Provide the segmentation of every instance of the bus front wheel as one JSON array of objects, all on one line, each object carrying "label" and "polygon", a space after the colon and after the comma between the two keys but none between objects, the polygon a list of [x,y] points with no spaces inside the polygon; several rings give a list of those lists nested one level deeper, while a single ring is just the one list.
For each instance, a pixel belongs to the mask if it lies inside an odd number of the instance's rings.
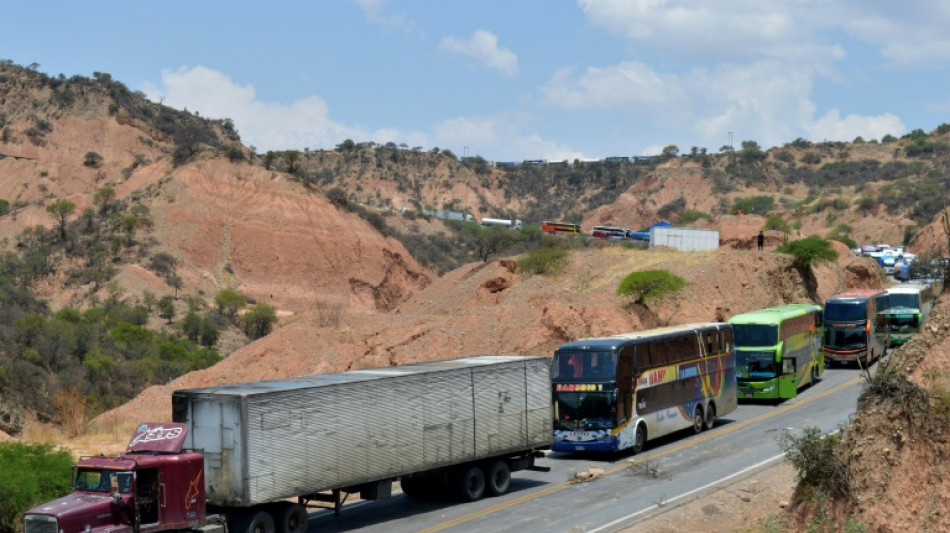
[{"label": "bus front wheel", "polygon": [[645,428],[643,424],[639,424],[636,426],[635,433],[634,442],[631,448],[634,455],[642,452],[644,448],[647,437]]}]

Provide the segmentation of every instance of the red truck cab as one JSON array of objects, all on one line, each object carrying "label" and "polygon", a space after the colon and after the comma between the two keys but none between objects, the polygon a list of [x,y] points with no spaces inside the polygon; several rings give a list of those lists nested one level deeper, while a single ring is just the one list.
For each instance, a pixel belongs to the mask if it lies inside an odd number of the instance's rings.
[{"label": "red truck cab", "polygon": [[185,424],[171,423],[146,423],[139,426],[124,453],[80,458],[74,468],[72,494],[29,509],[25,516],[24,533],[115,533],[196,528],[206,524],[204,469],[204,458],[200,452],[184,451],[183,444],[187,430]]}]

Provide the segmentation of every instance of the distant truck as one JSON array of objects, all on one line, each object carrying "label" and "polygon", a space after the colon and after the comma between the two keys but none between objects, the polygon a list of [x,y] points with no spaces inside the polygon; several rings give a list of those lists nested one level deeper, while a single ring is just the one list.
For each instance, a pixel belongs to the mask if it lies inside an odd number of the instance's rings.
[{"label": "distant truck", "polygon": [[481,225],[485,227],[494,226],[501,226],[506,227],[510,229],[520,229],[522,226],[522,221],[517,219],[506,219],[486,218],[481,219]]},{"label": "distant truck", "polygon": [[534,462],[553,440],[549,357],[483,356],[444,361],[177,391],[172,396],[172,423],[144,423],[137,429],[125,452],[81,458],[75,466],[72,494],[29,510],[25,515],[24,533],[113,533],[187,530],[208,533],[307,533],[308,506],[341,508],[345,495],[358,492],[363,499],[389,498],[396,479],[409,497],[448,493],[465,502],[507,492],[513,470],[548,470]]}]

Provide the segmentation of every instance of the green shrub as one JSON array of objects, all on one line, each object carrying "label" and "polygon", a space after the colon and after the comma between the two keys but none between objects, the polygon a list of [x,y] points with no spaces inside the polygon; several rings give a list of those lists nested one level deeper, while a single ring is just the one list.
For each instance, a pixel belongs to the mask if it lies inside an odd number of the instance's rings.
[{"label": "green shrub", "polygon": [[838,258],[838,254],[832,249],[829,241],[817,236],[810,236],[803,239],[794,240],[776,249],[780,253],[786,253],[794,256],[794,264],[803,273],[815,264],[827,261],[832,261]]},{"label": "green shrub", "polygon": [[680,224],[688,224],[696,221],[702,219],[710,220],[710,215],[704,212],[696,210],[686,210],[682,212],[679,221]]},{"label": "green shrub", "polygon": [[32,444],[11,441],[0,443],[0,530],[5,532],[22,531],[23,512],[37,505],[67,494],[70,490],[71,478],[70,472],[73,461],[70,451],[60,448],[55,450],[51,444]]},{"label": "green shrub", "polygon": [[774,230],[779,231],[786,234],[790,232],[791,228],[789,224],[780,216],[771,216],[766,219],[764,230]]},{"label": "green shrub", "polygon": [[773,196],[759,196],[740,198],[736,199],[733,206],[732,213],[735,214],[741,211],[747,214],[753,214],[765,216],[775,207],[775,201]]},{"label": "green shrub", "polygon": [[786,460],[795,468],[800,483],[807,487],[845,498],[851,498],[849,455],[841,431],[822,436],[821,429],[814,427],[805,427],[800,436],[793,436],[789,430],[785,430],[779,440],[780,446],[786,454]]},{"label": "green shrub", "polygon": [[555,246],[545,246],[528,252],[521,257],[517,263],[517,268],[520,273],[531,275],[543,275],[557,272],[563,265],[569,255],[568,250]]},{"label": "green shrub", "polygon": [[276,310],[273,306],[265,304],[259,303],[252,306],[243,317],[245,334],[252,340],[258,339],[270,333],[272,326],[277,321]]},{"label": "green shrub", "polygon": [[617,295],[630,297],[637,305],[644,305],[647,299],[661,299],[686,287],[686,283],[683,278],[664,270],[635,271],[627,275],[621,282],[617,290]]}]

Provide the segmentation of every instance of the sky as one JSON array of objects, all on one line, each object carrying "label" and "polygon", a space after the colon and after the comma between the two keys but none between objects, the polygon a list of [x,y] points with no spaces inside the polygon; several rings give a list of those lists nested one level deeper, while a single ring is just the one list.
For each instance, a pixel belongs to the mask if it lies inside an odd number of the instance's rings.
[{"label": "sky", "polygon": [[871,140],[921,129],[928,132],[950,119],[950,2],[939,0],[728,0],[482,0],[475,2],[417,0],[167,1],[159,3],[100,0],[89,2],[31,0],[3,6],[0,57],[54,76],[107,74],[154,101],[212,118],[231,118],[246,145],[258,151],[331,149],[346,139],[450,150],[458,156],[480,156],[490,161],[567,160],[658,154],[669,144],[688,154],[694,147],[716,153],[726,146],[754,140],[763,150],[802,138],[813,142]]}]

